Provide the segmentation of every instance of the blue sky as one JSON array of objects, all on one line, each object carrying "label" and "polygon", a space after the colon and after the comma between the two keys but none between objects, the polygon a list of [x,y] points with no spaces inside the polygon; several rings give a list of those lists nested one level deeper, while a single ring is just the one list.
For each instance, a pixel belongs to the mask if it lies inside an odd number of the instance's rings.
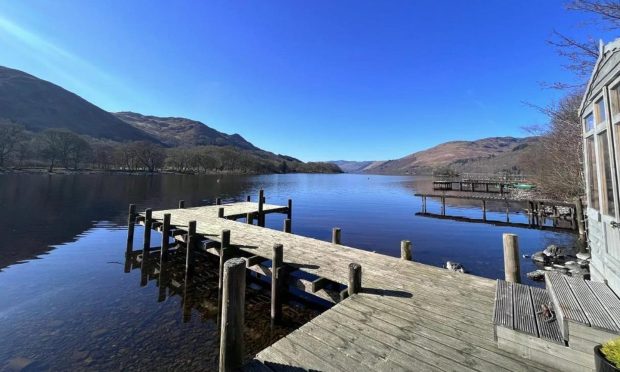
[{"label": "blue sky", "polygon": [[199,120],[220,131],[238,133],[261,148],[307,160],[367,160],[396,158],[450,140],[470,140],[492,136],[525,136],[522,127],[546,121],[542,115],[524,105],[523,101],[544,105],[558,98],[561,93],[541,88],[540,81],[571,81],[571,75],[561,68],[563,61],[546,42],[554,29],[579,37],[588,36],[609,40],[612,36],[586,22],[586,15],[565,11],[563,1],[375,1],[156,1],[152,0],[54,1],[21,0],[0,2],[0,65],[19,69],[62,86],[109,111],[131,111],[160,116],[180,116]]}]

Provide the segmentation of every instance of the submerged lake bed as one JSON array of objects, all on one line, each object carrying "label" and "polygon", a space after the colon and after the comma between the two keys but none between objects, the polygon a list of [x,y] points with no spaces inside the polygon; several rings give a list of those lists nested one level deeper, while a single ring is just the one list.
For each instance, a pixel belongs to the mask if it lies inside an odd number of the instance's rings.
[{"label": "submerged lake bed", "polygon": [[[461,263],[469,273],[490,278],[503,278],[502,233],[516,233],[520,238],[521,254],[531,254],[551,244],[572,244],[574,234],[435,219],[414,215],[421,210],[421,200],[413,195],[429,186],[430,178],[398,176],[296,174],[249,176],[124,175],[120,174],[54,175],[0,174],[0,222],[10,238],[0,242],[0,315],[0,339],[7,340],[0,344],[0,368],[65,369],[168,369],[177,368],[210,369],[217,365],[217,319],[204,308],[218,299],[208,290],[218,276],[204,278],[204,291],[195,293],[189,319],[184,314],[188,297],[169,289],[163,302],[154,280],[143,281],[141,270],[124,271],[127,205],[134,202],[139,210],[174,208],[181,198],[190,206],[212,204],[218,196],[225,202],[244,200],[249,194],[255,202],[259,189],[264,189],[268,203],[285,205],[288,198],[293,199],[293,233],[329,241],[332,227],[341,227],[343,244],[392,256],[400,256],[400,240],[412,240],[414,261],[439,267],[449,260]],[[284,313],[290,324],[274,329],[269,326],[269,298],[258,288],[249,288],[246,317],[253,325],[247,336],[253,339],[249,352],[256,352],[320,313],[317,309],[287,306]],[[472,204],[447,205],[459,215],[476,217],[482,212]],[[283,216],[267,215],[267,227],[281,230]],[[535,268],[529,259],[522,259],[522,275]],[[502,210],[488,212],[488,218],[501,219]],[[439,210],[439,202],[429,199],[428,210]],[[135,247],[142,244],[137,230]],[[518,220],[525,217],[516,215],[510,218]]]}]

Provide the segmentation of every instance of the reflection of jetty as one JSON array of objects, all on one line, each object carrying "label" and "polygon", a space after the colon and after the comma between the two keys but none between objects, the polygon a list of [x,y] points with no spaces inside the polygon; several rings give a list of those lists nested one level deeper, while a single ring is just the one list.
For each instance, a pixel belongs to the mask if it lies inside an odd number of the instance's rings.
[{"label": "reflection of jetty", "polygon": [[[258,204],[249,202],[191,208],[181,208],[158,211],[147,210],[137,216],[138,222],[145,225],[145,246],[149,249],[152,229],[163,232],[161,256],[167,257],[170,237],[186,247],[186,275],[193,276],[196,252],[205,252],[219,258],[219,285],[222,326],[220,370],[231,370],[241,365],[243,314],[246,271],[271,278],[271,317],[274,322],[282,321],[282,295],[289,291],[298,289],[336,303],[332,308],[258,354],[246,367],[255,370],[287,369],[324,370],[550,370],[546,366],[500,349],[494,338],[493,311],[496,281],[449,271],[411,261],[411,243],[402,241],[400,259],[341,245],[340,229],[334,229],[332,243],[291,234],[292,202],[286,207],[266,205],[261,193]],[[265,213],[286,213],[283,232],[264,228]],[[128,254],[132,253],[133,225],[136,220],[135,209],[130,208],[128,243]]]},{"label": "reflection of jetty", "polygon": [[[571,203],[559,201],[545,200],[526,200],[491,197],[450,195],[438,194],[416,194],[414,195],[422,198],[422,210],[417,215],[467,222],[477,222],[488,223],[503,226],[509,226],[544,229],[561,230],[578,230],[581,234],[584,230],[583,223],[583,209],[580,202]],[[446,212],[446,199],[454,199],[480,202],[481,208],[481,218],[470,218],[458,216],[449,216]],[[505,221],[490,220],[487,217],[488,208],[487,203],[501,204],[505,213]],[[430,198],[440,200],[441,210],[440,214],[429,213],[427,209],[427,199]],[[510,212],[522,212],[528,216],[528,223],[514,223],[510,222]],[[522,208],[515,210],[510,207],[518,204]],[[547,225],[547,220],[551,221],[551,226]]]}]

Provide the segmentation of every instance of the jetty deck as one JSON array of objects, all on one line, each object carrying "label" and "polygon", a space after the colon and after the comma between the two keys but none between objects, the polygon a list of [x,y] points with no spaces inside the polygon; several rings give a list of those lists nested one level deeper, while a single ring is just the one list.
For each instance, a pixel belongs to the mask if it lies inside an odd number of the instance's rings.
[{"label": "jetty deck", "polygon": [[[166,214],[170,214],[171,230],[186,230],[192,221],[196,221],[196,235],[208,241],[221,243],[224,229],[230,231],[230,246],[241,255],[251,258],[248,267],[269,276],[269,268],[259,263],[272,260],[275,244],[283,244],[283,262],[285,267],[316,276],[317,280],[298,280],[295,286],[311,293],[321,293],[313,285],[320,281],[328,281],[344,285],[349,284],[349,264],[356,263],[362,266],[361,291],[341,300],[331,297],[335,305],[302,327],[257,354],[254,360],[244,367],[248,370],[299,370],[343,371],[378,370],[481,371],[550,371],[549,367],[521,357],[498,348],[494,336],[493,313],[496,281],[466,274],[458,273],[410,261],[236,221],[242,215],[275,212],[288,213],[290,219],[290,202],[289,207],[245,202],[203,207],[152,211],[152,226],[157,228]],[[220,253],[206,244],[203,249],[210,249],[215,255]],[[143,212],[137,219],[144,221],[146,216]]]}]

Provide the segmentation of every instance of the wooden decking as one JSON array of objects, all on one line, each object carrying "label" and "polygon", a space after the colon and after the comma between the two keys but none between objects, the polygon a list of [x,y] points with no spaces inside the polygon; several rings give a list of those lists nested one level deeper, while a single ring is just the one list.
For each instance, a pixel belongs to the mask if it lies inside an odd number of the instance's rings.
[{"label": "wooden decking", "polygon": [[[247,365],[247,370],[290,370],[361,371],[365,370],[506,371],[551,370],[550,368],[499,349],[494,338],[493,311],[496,281],[386,256],[354,248],[265,228],[232,220],[259,211],[256,203],[237,203],[227,205],[153,211],[153,219],[160,222],[165,212],[171,214],[171,226],[176,229],[186,229],[191,221],[197,221],[196,233],[209,241],[220,242],[223,230],[230,230],[230,245],[246,255],[263,257],[266,261],[271,258],[274,244],[284,244],[284,264],[289,267],[343,285],[348,283],[349,263],[359,263],[362,267],[362,291],[341,301],[319,316],[258,354],[253,362]],[[263,210],[286,212],[286,207],[264,205]],[[224,218],[217,218],[219,207],[224,207]]]}]

